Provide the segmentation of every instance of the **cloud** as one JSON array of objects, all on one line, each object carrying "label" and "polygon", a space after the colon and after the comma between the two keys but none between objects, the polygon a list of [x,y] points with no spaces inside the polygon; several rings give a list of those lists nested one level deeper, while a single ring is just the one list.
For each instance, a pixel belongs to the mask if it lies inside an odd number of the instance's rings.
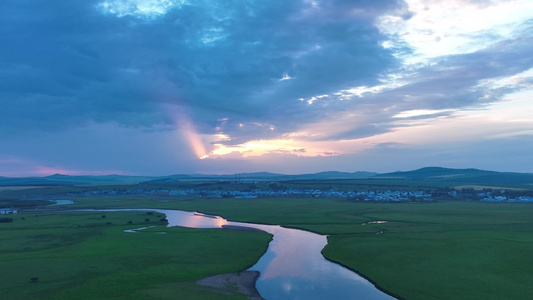
[{"label": "cloud", "polygon": [[[160,148],[138,149],[138,156],[155,152],[168,159],[172,154],[157,152],[169,146],[181,157],[196,161],[187,143],[199,153],[245,148],[260,144],[265,153],[276,152],[277,156],[298,157],[331,154],[335,161],[347,153],[361,152],[360,141],[422,126],[431,126],[442,120],[458,120],[466,111],[485,109],[514,93],[531,90],[533,62],[531,51],[533,28],[528,1],[499,1],[487,3],[476,1],[372,1],[326,0],[268,1],[99,0],[79,1],[58,0],[53,2],[3,1],[0,7],[0,139],[12,141],[1,149],[0,155],[22,152],[31,157],[30,143],[45,142],[39,136],[77,141],[104,153],[98,146],[102,135],[110,145],[115,140],[96,131],[103,130],[114,136],[125,134],[122,150],[137,146],[136,138],[161,144]],[[57,161],[58,167],[79,161],[79,156],[69,161],[51,154],[57,148],[50,146],[40,157],[45,161]],[[206,169],[216,159],[183,163],[183,170]],[[163,168],[155,159],[131,170]],[[116,163],[118,170],[131,162],[133,154]],[[233,159],[244,159],[254,153],[249,149],[246,155],[232,152]],[[473,13],[484,17],[487,22],[470,22]],[[106,169],[103,155],[98,157],[99,169]],[[83,149],[68,146],[73,152],[86,153]],[[490,19],[498,11],[509,12]],[[381,140],[383,144],[402,142]],[[120,156],[120,151],[109,150],[114,155]]]},{"label": "cloud", "polygon": [[3,140],[0,150],[0,161],[5,158],[0,166],[2,173],[10,170],[38,171],[44,168],[68,171],[69,174],[81,174],[83,170],[104,173],[104,170],[120,173],[146,175],[166,175],[178,172],[185,173],[193,173],[198,162],[198,157],[186,145],[187,136],[178,130],[154,131],[141,131],[136,128],[125,128],[113,123],[99,124],[93,123],[83,128],[75,128],[54,132],[42,132],[37,135],[30,136],[22,135]]},{"label": "cloud", "polygon": [[105,0],[97,4],[97,7],[105,13],[115,15],[119,17],[130,16],[149,18],[155,18],[164,15],[170,10],[176,7],[180,7],[181,5],[186,4],[186,1],[176,0]]},{"label": "cloud", "polygon": [[[391,39],[386,43],[387,47],[396,48],[404,60],[410,63],[423,62],[429,59],[445,55],[472,53],[483,49],[491,44],[508,39],[510,35],[515,34],[523,22],[531,19],[531,11],[533,4],[526,0],[492,1],[453,0],[449,1],[406,0],[403,8],[381,16],[378,20],[377,26],[384,32],[390,35]],[[404,51],[406,45],[413,49],[409,52]]]},{"label": "cloud", "polygon": [[[356,85],[375,83],[378,75],[395,63],[388,51],[378,46],[383,37],[371,22],[383,11],[383,7],[394,7],[394,1],[384,3],[339,1],[321,2],[315,7],[306,1],[278,1],[243,3],[200,1],[193,2],[124,0],[75,3],[68,1],[57,1],[52,4],[15,2],[3,3],[0,41],[4,46],[0,52],[0,100],[5,108],[0,113],[0,126],[5,134],[18,128],[48,130],[84,125],[88,122],[116,122],[125,126],[142,126],[149,127],[173,123],[161,110],[161,103],[188,107],[193,121],[202,133],[212,133],[217,119],[229,118],[226,130],[237,137],[241,134],[231,125],[270,120],[283,132],[294,126],[287,118],[294,115],[297,122],[308,114],[308,109],[296,99],[328,93]],[[158,17],[137,18],[144,13]],[[245,133],[241,133],[244,139],[251,138]]]},{"label": "cloud", "polygon": [[[361,99],[345,100],[352,103],[352,108],[343,108],[346,115],[346,109],[370,116],[364,121],[365,125],[357,125],[353,131],[346,131],[344,138],[357,138],[364,128],[379,127],[390,130],[397,121],[395,117],[405,112],[425,110],[446,112],[424,116],[420,116],[416,119],[443,117],[449,116],[455,110],[470,108],[480,108],[491,103],[501,101],[505,95],[529,88],[527,83],[530,77],[520,78],[519,82],[509,82],[499,85],[482,84],[487,80],[506,78],[530,70],[533,66],[533,58],[529,54],[530,46],[533,42],[531,38],[524,37],[498,43],[486,49],[471,53],[442,57],[434,61],[432,65],[417,68],[415,72],[408,77],[409,82],[401,86],[366,96]],[[374,131],[375,135],[380,131]],[[368,133],[373,134],[371,129]]]}]

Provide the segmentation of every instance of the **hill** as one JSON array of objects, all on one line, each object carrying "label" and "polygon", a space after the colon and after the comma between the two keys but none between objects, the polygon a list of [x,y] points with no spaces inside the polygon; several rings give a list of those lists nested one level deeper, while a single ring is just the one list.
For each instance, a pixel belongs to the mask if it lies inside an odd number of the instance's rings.
[{"label": "hill", "polygon": [[505,184],[528,185],[533,184],[533,174],[528,173],[497,172],[468,168],[470,169],[455,169],[436,167],[427,167],[411,171],[386,173],[374,176],[374,178],[391,179],[418,180],[426,180],[441,181],[463,183],[492,184]]},{"label": "hill", "polygon": [[163,177],[148,181],[145,183],[165,183],[185,181],[235,181],[244,181],[248,182],[253,181],[275,181],[298,180],[317,180],[340,179],[348,179],[367,178],[379,174],[377,173],[360,171],[351,173],[347,172],[328,171],[326,172],[322,172],[310,174],[288,175],[265,172],[245,173],[239,173],[232,175],[207,175],[203,174],[187,175],[175,175]]},{"label": "hill", "polygon": [[88,185],[116,185],[145,183],[149,184],[191,182],[214,182],[223,181],[256,182],[307,180],[311,181],[330,180],[358,180],[403,181],[429,181],[446,183],[492,185],[521,185],[533,186],[533,174],[526,173],[499,172],[474,169],[456,169],[436,167],[426,167],[417,170],[379,174],[370,172],[347,172],[329,171],[309,174],[289,175],[265,172],[241,173],[230,175],[202,174],[178,174],[166,176],[132,176],[116,175],[94,176],[73,176],[57,174],[44,177],[30,177],[18,178],[0,177],[0,186],[65,186]]},{"label": "hill", "polygon": [[316,180],[367,178],[375,175],[378,173],[366,172],[343,172],[329,171],[311,174],[293,175],[280,174],[265,172],[245,173],[241,173],[230,175],[202,174],[193,174],[189,175],[183,174],[178,174],[166,176],[133,176],[115,175],[93,176],[74,176],[57,174],[44,177],[24,177],[18,178],[0,177],[0,186],[59,186],[88,185],[136,184],[139,183],[169,183],[193,181],[244,181],[248,182],[253,181],[273,181],[296,180]]},{"label": "hill", "polygon": [[139,176],[109,175],[95,176],[72,176],[68,175],[54,174],[54,175],[42,177],[19,177],[15,178],[7,177],[0,177],[0,186],[58,186],[81,185],[93,185],[116,184],[134,184],[153,179],[157,177]]}]

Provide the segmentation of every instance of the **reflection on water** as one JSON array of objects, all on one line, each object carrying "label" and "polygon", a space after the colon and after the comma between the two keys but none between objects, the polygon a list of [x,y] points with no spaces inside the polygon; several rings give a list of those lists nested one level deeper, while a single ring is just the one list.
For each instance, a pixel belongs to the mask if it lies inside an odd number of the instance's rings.
[{"label": "reflection on water", "polygon": [[[267,251],[250,270],[258,270],[261,274],[256,285],[259,292],[265,299],[361,299],[367,300],[378,299],[396,299],[378,290],[373,284],[372,284],[354,272],[327,260],[322,256],[321,251],[328,242],[325,236],[301,230],[285,228],[280,226],[233,222],[228,221],[220,217],[175,210],[158,210],[152,210],[165,214],[170,226],[177,226],[199,228],[220,228],[224,225],[249,227],[263,230],[274,235]],[[138,211],[148,211],[144,209]]]},{"label": "reflection on water", "polygon": [[274,226],[256,225],[250,224],[256,226],[261,226],[263,230],[274,234],[274,238],[270,245],[267,253],[250,269],[260,271],[261,275],[256,285],[261,295],[266,299],[395,299],[380,291],[372,284],[354,272],[327,260],[322,256],[321,251],[327,243],[326,236],[305,231]]},{"label": "reflection on water", "polygon": [[278,226],[264,226],[263,230],[273,234],[274,238],[269,246],[271,251],[274,255],[261,260],[254,266],[250,269],[258,270],[261,269],[261,279],[266,280],[283,276],[291,276],[311,278],[313,273],[308,272],[309,264],[322,259],[321,251],[327,243],[326,237],[316,234],[299,230],[285,228]]},{"label": "reflection on water", "polygon": [[50,200],[48,201],[55,202],[54,204],[50,204],[50,206],[61,205],[65,205],[72,204],[75,202],[71,200]]},{"label": "reflection on water", "polygon": [[228,221],[223,218],[216,216],[204,215],[206,214],[188,212],[175,210],[156,210],[159,212],[165,214],[167,219],[169,223],[168,226],[177,226],[195,228],[222,228],[223,225],[227,225]]}]

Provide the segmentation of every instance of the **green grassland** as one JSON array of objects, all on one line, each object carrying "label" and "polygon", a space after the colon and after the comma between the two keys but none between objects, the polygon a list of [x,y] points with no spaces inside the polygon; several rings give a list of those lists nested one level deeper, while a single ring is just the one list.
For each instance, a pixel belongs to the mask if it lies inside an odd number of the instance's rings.
[{"label": "green grassland", "polygon": [[[233,221],[264,223],[304,229],[327,235],[329,243],[323,251],[325,257],[359,272],[385,290],[404,299],[528,299],[533,292],[530,282],[533,277],[533,205],[516,203],[491,203],[456,201],[444,201],[428,203],[375,203],[351,202],[337,198],[196,199],[183,197],[122,196],[66,197],[77,202],[67,208],[158,208],[190,210],[219,215]],[[12,270],[16,276],[3,274],[0,281],[9,283],[8,295],[32,296],[50,294],[50,299],[70,299],[81,292],[85,299],[98,298],[104,293],[115,299],[166,299],[179,292],[191,299],[220,299],[220,294],[194,284],[195,280],[205,276],[242,270],[254,262],[265,249],[269,236],[247,232],[154,227],[136,234],[123,233],[122,229],[144,226],[146,213],[107,213],[104,220],[99,213],[61,213],[12,215],[16,220],[12,223],[0,224],[0,270]],[[219,255],[255,240],[253,248],[244,250],[222,262]],[[39,283],[30,283],[31,277],[39,277]],[[365,224],[373,221],[388,221],[380,224]],[[422,186],[423,182],[409,181],[416,186]],[[156,215],[151,222],[160,225]],[[121,294],[125,289],[132,292],[126,295]],[[195,257],[208,258],[195,262]],[[95,270],[88,267],[95,262]],[[379,183],[366,181],[371,186]],[[169,232],[161,236],[158,231]],[[126,225],[131,220],[134,226]]]},{"label": "green grassland", "polygon": [[533,207],[526,205],[490,204],[458,202],[410,206],[393,208],[388,205],[380,210],[365,213],[364,216],[378,220],[389,220],[386,224],[365,225],[372,231],[366,233],[356,232],[333,234],[328,238],[329,244],[323,252],[326,257],[356,270],[378,283],[383,288],[406,299],[525,299],[531,296],[533,289],[531,285],[533,259],[530,254],[533,250]]},{"label": "green grassland", "polygon": [[[11,223],[0,223],[0,294],[3,299],[247,299],[234,289],[220,291],[198,285],[195,281],[206,276],[240,271],[254,264],[264,252],[271,237],[267,233],[206,229],[193,229],[176,227],[168,228],[159,220],[165,215],[149,214],[142,212],[50,212],[46,213],[23,213],[8,216],[15,220]],[[155,226],[135,233],[127,233],[122,230],[147,226]]]},{"label": "green grassland", "polygon": [[[149,205],[160,207],[194,210],[220,215],[231,220],[275,224],[304,229],[327,235],[329,243],[322,252],[326,257],[359,272],[374,282],[381,288],[403,299],[527,299],[533,292],[531,281],[533,277],[533,205],[525,204],[464,202],[456,201],[429,203],[357,203],[334,199],[296,198],[254,199],[183,199],[170,201],[166,198],[140,198],[134,201],[136,206]],[[388,221],[381,224],[361,224],[372,221]],[[79,200],[80,206],[89,203],[94,200]],[[113,205],[126,205],[122,201],[113,201]]]}]

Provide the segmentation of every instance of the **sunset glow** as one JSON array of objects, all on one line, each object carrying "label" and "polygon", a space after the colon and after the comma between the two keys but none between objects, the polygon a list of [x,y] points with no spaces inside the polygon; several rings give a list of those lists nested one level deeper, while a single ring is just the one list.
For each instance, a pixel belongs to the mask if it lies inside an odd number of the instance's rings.
[{"label": "sunset glow", "polygon": [[185,129],[182,132],[185,137],[188,144],[191,149],[195,154],[198,158],[203,159],[207,157],[207,152],[206,154],[205,148],[201,139],[197,132],[193,131],[190,127]]},{"label": "sunset glow", "polygon": [[184,111],[184,110],[177,107],[166,106],[165,108],[171,116],[175,123],[179,134],[184,140],[189,149],[200,159],[204,159],[208,157],[205,146],[200,134],[197,131],[194,125],[187,114]]},{"label": "sunset glow", "polygon": [[59,0],[54,6],[45,2],[5,1],[0,4],[0,28],[11,28],[0,36],[0,176],[64,174],[109,172],[131,174],[176,174],[258,172],[265,171],[294,173],[335,169],[346,171],[395,171],[427,166],[525,172],[533,171],[533,124],[533,2],[528,0],[486,1],[455,0],[447,1],[404,0],[400,1],[337,1],[315,0],[229,2],[219,5],[203,1],[163,0],[97,0],[93,2]]}]

